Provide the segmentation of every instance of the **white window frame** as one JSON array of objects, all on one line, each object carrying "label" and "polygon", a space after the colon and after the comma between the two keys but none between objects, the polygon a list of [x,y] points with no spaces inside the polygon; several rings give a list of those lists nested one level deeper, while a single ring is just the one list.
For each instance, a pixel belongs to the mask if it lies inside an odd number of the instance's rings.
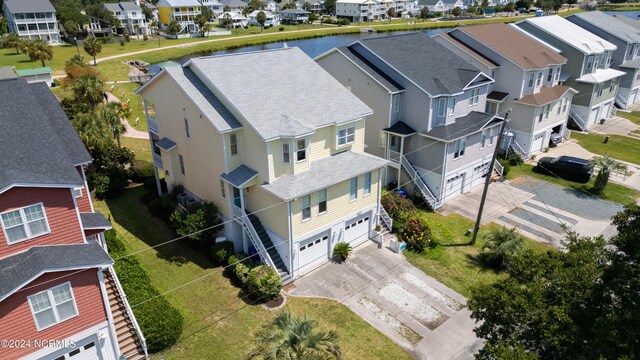
[{"label": "white window frame", "polygon": [[350,185],[349,198],[350,202],[355,201],[357,200],[358,196],[358,177],[355,177],[350,179]]},{"label": "white window frame", "polygon": [[236,133],[233,133],[229,134],[229,144],[230,152],[231,156],[235,156],[238,155],[239,151],[238,150],[238,140],[237,135]]},{"label": "white window frame", "polygon": [[587,74],[592,72],[593,68],[594,61],[594,57],[591,55],[590,55],[586,57],[585,72]]},{"label": "white window frame", "polygon": [[444,117],[446,113],[447,99],[445,98],[439,98],[438,101],[437,115],[440,117]]},{"label": "white window frame", "polygon": [[179,160],[180,169],[181,173],[183,176],[187,174],[186,173],[184,162],[183,156],[180,154],[178,154]]},{"label": "white window frame", "polygon": [[449,97],[447,104],[447,116],[451,116],[455,113],[455,109],[457,101],[455,96],[451,96],[453,97]]},{"label": "white window frame", "polygon": [[555,71],[554,80],[555,82],[559,81],[561,71],[561,67],[556,67]]},{"label": "white window frame", "polygon": [[[77,317],[79,314],[76,301],[71,284],[69,281],[62,284],[55,286],[51,288],[28,296],[27,298],[34,322],[38,331],[42,331],[43,330],[59,324],[70,319]],[[71,299],[59,304],[55,304],[55,299],[53,294],[53,290],[64,286],[67,286],[71,295]],[[44,310],[36,312],[33,307],[33,298],[41,294],[46,294],[50,303],[50,307]],[[35,315],[49,309],[51,309],[54,316],[55,322],[49,325],[45,326],[40,326]],[[57,306],[70,301],[73,303],[73,307],[75,314],[71,316],[64,319],[60,319],[58,312]]]},{"label": "white window frame", "polygon": [[190,138],[189,122],[188,121],[187,117],[184,117],[185,134],[186,138]]},{"label": "white window frame", "polygon": [[[311,195],[306,195],[301,197],[301,211],[302,221],[305,221],[311,219]],[[307,215],[304,214],[307,213]]]},{"label": "white window frame", "polygon": [[[24,241],[39,237],[40,236],[46,235],[51,233],[45,208],[42,202],[32,204],[24,207],[7,211],[0,214],[0,223],[2,226],[5,238],[8,244],[11,245]],[[24,210],[25,209],[34,206],[40,206],[43,214],[43,218],[45,221],[46,231],[40,234],[35,235],[31,233],[31,230],[28,224]],[[5,215],[17,211],[21,221],[21,225],[12,226],[11,228],[14,228],[18,226],[22,226],[27,237],[15,240],[10,240],[6,230],[7,230],[3,217]]]},{"label": "white window frame", "polygon": [[399,96],[398,94],[394,94],[393,96],[392,94],[392,112],[394,113],[398,113],[399,111]]},{"label": "white window frame", "polygon": [[337,147],[341,147],[346,146],[355,142],[355,126],[351,126],[343,129],[338,130],[336,134],[336,141]]},{"label": "white window frame", "polygon": [[83,187],[76,187],[72,189],[72,191],[75,199],[76,198],[81,198],[82,196],[82,191]]},{"label": "white window frame", "polygon": [[495,138],[497,131],[498,133],[498,128],[494,127],[491,128],[487,130],[489,130],[489,142],[488,146],[492,146],[494,142],[494,138]]},{"label": "white window frame", "polygon": [[220,180],[221,194],[223,198],[226,198],[226,193],[225,182],[222,180]]},{"label": "white window frame", "polygon": [[387,135],[384,131],[380,130],[379,141],[379,145],[381,148],[385,148],[386,146],[387,139]]},{"label": "white window frame", "polygon": [[565,100],[563,105],[563,109],[562,111],[564,114],[567,110],[567,108],[569,101],[569,100],[565,98],[564,100]]},{"label": "white window frame", "polygon": [[536,79],[535,86],[537,87],[541,86],[542,82],[543,73],[542,71],[538,71],[536,75]]},{"label": "white window frame", "polygon": [[289,164],[292,162],[291,161],[290,143],[287,141],[286,141],[282,143],[282,151],[283,163],[285,164]]},{"label": "white window frame", "polygon": [[558,103],[558,107],[557,114],[558,115],[560,114],[562,110],[562,106],[565,99],[563,98],[561,98]]},{"label": "white window frame", "polygon": [[535,72],[531,72],[529,75],[528,86],[529,88],[533,88],[534,86],[535,76]]},{"label": "white window frame", "polygon": [[603,87],[603,83],[601,83],[596,86],[596,96],[598,97],[602,96],[604,85]]},{"label": "white window frame", "polygon": [[454,148],[454,160],[457,159],[464,157],[465,152],[466,148],[466,136],[459,139],[455,140],[453,144]]},{"label": "white window frame", "polygon": [[[328,211],[328,192],[326,188],[321,190],[320,189],[317,193],[318,199],[318,213],[319,215],[324,214]],[[321,210],[320,206],[323,202],[324,204],[324,211]]]},{"label": "white window frame", "polygon": [[[300,139],[296,139],[296,162],[305,162],[308,156],[307,155],[308,143],[306,138],[302,138]],[[299,148],[300,142],[304,142],[304,146],[303,148]],[[302,151],[303,155],[303,157],[301,160],[299,156]]]},{"label": "white window frame", "polygon": [[475,89],[471,89],[469,96],[469,106],[472,106],[477,104],[479,100],[480,92],[480,88],[473,88]]},{"label": "white window frame", "polygon": [[553,79],[553,77],[554,73],[553,68],[549,68],[548,71],[547,78],[547,82],[551,82]]},{"label": "white window frame", "polygon": [[615,90],[616,85],[616,81],[617,80],[614,79],[610,80],[609,92],[614,92]]},{"label": "white window frame", "polygon": [[485,146],[486,140],[488,136],[489,130],[490,129],[483,129],[481,133],[480,146],[480,147],[482,150]]},{"label": "white window frame", "polygon": [[364,175],[363,188],[363,196],[367,196],[371,194],[372,176],[372,172],[369,172]]}]

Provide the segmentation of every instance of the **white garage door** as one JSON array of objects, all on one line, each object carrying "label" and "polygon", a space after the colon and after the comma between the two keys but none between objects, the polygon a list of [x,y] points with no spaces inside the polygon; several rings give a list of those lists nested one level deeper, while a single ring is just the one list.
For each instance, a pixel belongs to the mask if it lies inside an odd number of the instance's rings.
[{"label": "white garage door", "polygon": [[367,239],[367,235],[369,230],[370,213],[360,216],[345,222],[345,232],[344,241],[352,244],[356,244],[363,241]]},{"label": "white garage door", "polygon": [[534,135],[532,143],[530,150],[531,152],[540,151],[542,150],[543,141],[545,136],[545,131],[541,133],[536,135]]},{"label": "white garage door", "polygon": [[629,105],[635,103],[637,100],[637,96],[638,92],[637,88],[630,93],[629,100]]},{"label": "white garage door", "polygon": [[474,167],[473,172],[472,178],[471,185],[472,188],[478,185],[483,184],[484,184],[486,178],[482,175],[485,175],[488,171],[489,166],[489,162],[488,162],[480,164]]},{"label": "white garage door", "polygon": [[324,233],[299,243],[298,267],[298,271],[300,275],[313,269],[328,259],[328,241],[329,233]]},{"label": "white garage door", "polygon": [[98,350],[97,336],[93,335],[75,343],[75,348],[70,348],[62,349],[44,357],[41,359],[54,360],[102,360],[102,356]]},{"label": "white garage door", "polygon": [[589,123],[593,124],[597,123],[598,119],[598,115],[600,108],[601,107],[599,107],[591,110],[590,116],[588,122]]},{"label": "white garage door", "polygon": [[445,184],[444,199],[442,200],[446,201],[452,198],[461,193],[464,180],[464,173],[448,178]]}]

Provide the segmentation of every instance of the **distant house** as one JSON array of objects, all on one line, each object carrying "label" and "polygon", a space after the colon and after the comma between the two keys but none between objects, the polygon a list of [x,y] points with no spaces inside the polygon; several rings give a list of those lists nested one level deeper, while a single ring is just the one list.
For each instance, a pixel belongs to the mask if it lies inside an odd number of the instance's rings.
[{"label": "distant house", "polygon": [[278,14],[283,24],[297,24],[309,21],[309,16],[310,12],[304,10],[296,9],[287,9],[281,10]]},{"label": "distant house", "polygon": [[249,20],[244,16],[240,13],[232,12],[224,12],[218,19],[218,21],[221,26],[224,26],[227,19],[231,20],[231,24],[225,26],[235,28],[241,27],[246,28],[249,24]]},{"label": "distant house", "polygon": [[420,0],[416,2],[416,7],[421,10],[421,9],[426,8],[432,13],[437,12],[444,13],[448,11],[449,11],[449,6],[442,0]]},{"label": "distant house", "polygon": [[89,17],[89,24],[84,26],[86,31],[94,36],[98,37],[102,37],[111,35],[114,31],[113,25],[106,21],[93,17]]},{"label": "distant house", "polygon": [[48,0],[5,0],[3,6],[4,15],[7,20],[8,28],[9,32],[16,33],[23,39],[41,39],[53,44],[61,44],[60,34],[55,13],[55,9]]},{"label": "distant house", "polygon": [[244,9],[247,5],[247,3],[240,0],[220,0],[220,1],[223,6],[223,8],[227,8],[228,6],[228,10],[229,12],[238,13],[242,13]]},{"label": "distant house", "polygon": [[138,1],[134,2],[105,3],[104,7],[114,15],[120,22],[120,29],[126,34],[141,35],[149,33],[149,28],[146,19]]},{"label": "distant house", "polygon": [[466,9],[466,7],[463,1],[464,0],[441,0],[448,9],[447,11],[450,11],[457,7],[461,9],[462,10]]},{"label": "distant house", "polygon": [[[224,6],[220,1],[216,0],[201,0],[202,6],[212,11],[214,15],[214,19],[216,18],[220,16],[224,11]],[[213,19],[209,19],[209,20],[213,20]]]},{"label": "distant house", "polygon": [[266,10],[256,10],[249,14],[248,17],[248,24],[251,25],[257,26],[261,26],[259,22],[257,21],[257,17],[260,12],[264,13],[266,17],[266,20],[263,27],[267,27],[276,26],[280,24],[278,19],[275,15],[270,12]]},{"label": "distant house", "polygon": [[325,12],[325,5],[324,7],[325,0],[316,0],[311,2],[310,1],[311,8],[311,12],[315,13],[316,14],[320,14]]},{"label": "distant house", "polygon": [[389,10],[392,9],[396,12],[397,16],[407,9],[407,1],[403,0],[396,1],[390,0],[336,0],[336,16],[347,18],[352,22],[365,22],[373,20],[378,20],[387,19]]},{"label": "distant house", "polygon": [[180,24],[181,28],[180,33],[191,33],[199,31],[194,21],[195,17],[201,13],[201,8],[202,4],[197,0],[160,0],[157,4],[159,15],[159,23],[165,30],[171,21],[175,20]]}]

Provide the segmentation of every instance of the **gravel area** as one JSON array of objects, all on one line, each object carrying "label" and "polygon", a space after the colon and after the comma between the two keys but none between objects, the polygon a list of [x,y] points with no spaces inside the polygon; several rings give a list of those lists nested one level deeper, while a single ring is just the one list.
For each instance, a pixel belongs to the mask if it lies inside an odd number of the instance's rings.
[{"label": "gravel area", "polygon": [[530,211],[520,208],[515,208],[511,210],[510,209],[509,213],[519,218],[529,222],[533,224],[547,229],[557,233],[562,233],[563,229],[562,224],[557,221],[558,220],[554,221],[538,215]]},{"label": "gravel area", "polygon": [[395,282],[392,281],[387,284],[378,290],[378,293],[388,301],[403,311],[428,328],[432,330],[436,329],[436,328],[449,318],[446,315],[434,308],[426,302],[414,295]]},{"label": "gravel area", "polygon": [[510,181],[510,186],[535,194],[533,199],[545,203],[550,206],[557,208],[587,219],[600,220],[608,220],[615,214],[624,208],[620,205],[609,201],[603,200],[582,191],[570,189],[538,179],[525,176],[530,181],[525,181],[517,183]]},{"label": "gravel area", "polygon": [[464,306],[457,301],[448,296],[424,282],[414,275],[408,272],[402,273],[400,277],[412,285],[425,292],[446,306],[456,311],[461,310]]},{"label": "gravel area", "polygon": [[572,224],[574,225],[578,222],[577,220],[563,215],[549,210],[549,209],[543,206],[540,206],[527,201],[523,204],[529,207],[536,209],[540,211],[558,218],[566,223]]},{"label": "gravel area", "polygon": [[374,314],[378,318],[386,323],[397,332],[406,339],[413,344],[417,343],[424,338],[405,324],[400,321],[394,317],[389,313],[383,309],[376,303],[367,297],[363,297],[357,301],[361,305],[367,310]]}]

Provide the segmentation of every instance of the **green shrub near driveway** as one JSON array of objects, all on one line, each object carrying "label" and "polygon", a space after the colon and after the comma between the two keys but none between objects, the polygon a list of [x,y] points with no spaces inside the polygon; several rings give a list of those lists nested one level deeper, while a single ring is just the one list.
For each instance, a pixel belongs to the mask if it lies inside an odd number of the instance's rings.
[{"label": "green shrub near driveway", "polygon": [[352,248],[350,244],[345,242],[339,242],[334,246],[333,255],[337,260],[341,262],[346,260],[350,255],[352,252]]},{"label": "green shrub near driveway", "polygon": [[407,249],[419,253],[424,251],[424,249],[428,247],[431,240],[431,235],[430,230],[425,220],[417,216],[412,216],[400,231],[400,237],[407,245]]},{"label": "green shrub near driveway", "polygon": [[405,224],[411,215],[416,209],[415,205],[408,199],[399,195],[395,192],[388,192],[381,197],[381,204],[393,220],[393,227],[392,232],[397,233]]},{"label": "green shrub near driveway", "polygon": [[211,255],[214,262],[218,265],[223,265],[228,263],[230,257],[234,254],[235,250],[233,242],[229,241],[224,241],[222,242],[216,243],[211,246]]},{"label": "green shrub near driveway", "polygon": [[267,301],[277,297],[283,286],[279,275],[276,270],[266,265],[260,265],[255,267],[249,271],[246,281],[247,288],[253,298],[260,301]]}]

